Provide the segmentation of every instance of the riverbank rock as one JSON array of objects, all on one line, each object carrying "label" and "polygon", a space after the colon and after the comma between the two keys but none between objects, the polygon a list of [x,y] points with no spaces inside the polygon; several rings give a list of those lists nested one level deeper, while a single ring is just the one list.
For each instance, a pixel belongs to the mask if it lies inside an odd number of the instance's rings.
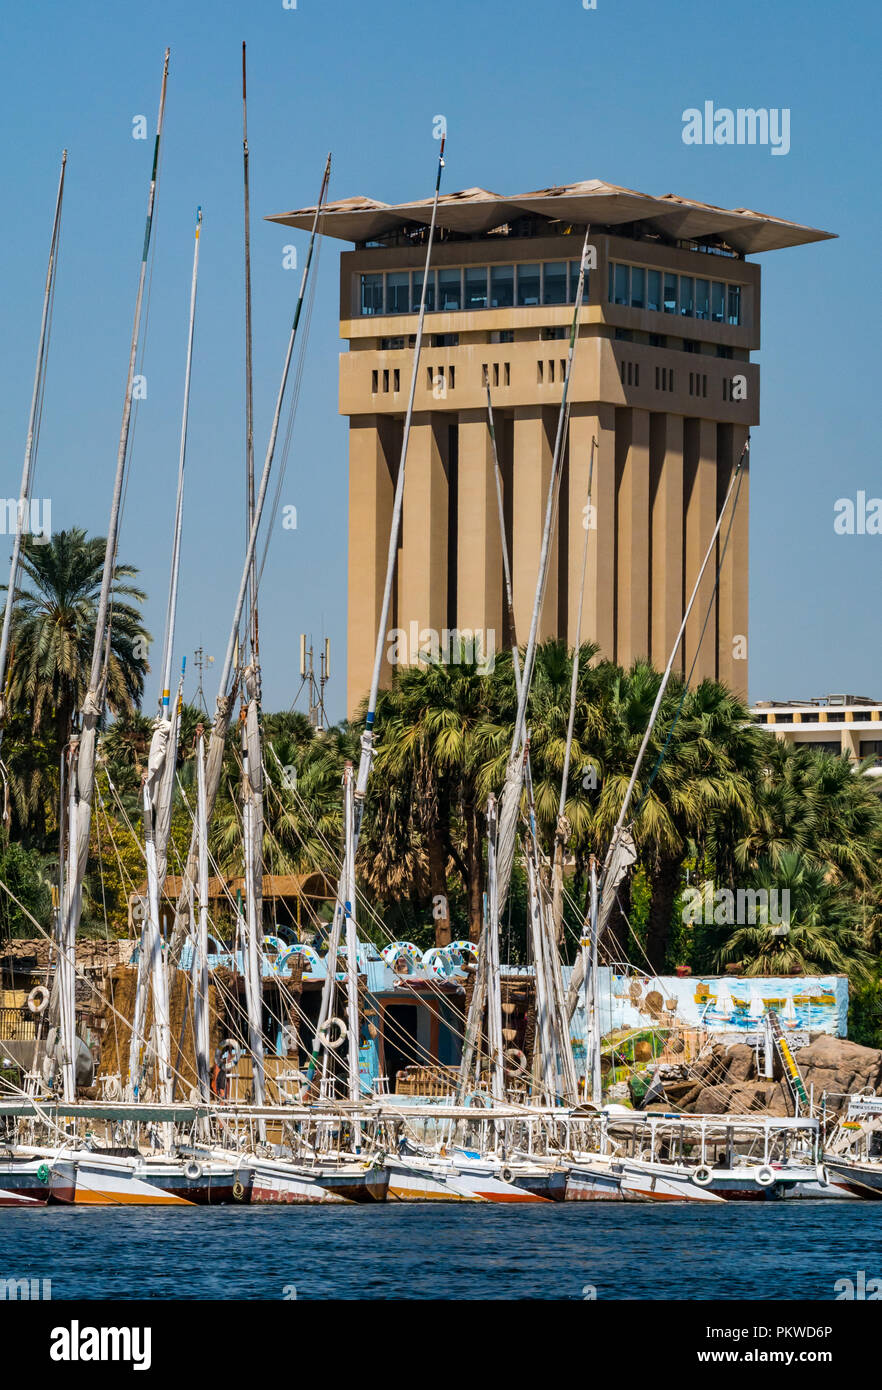
[{"label": "riverbank rock", "polygon": [[813,1086],[816,1100],[826,1091],[828,1103],[840,1108],[846,1103],[849,1095],[857,1091],[876,1090],[882,1083],[882,1051],[825,1035],[819,1035],[808,1046],[793,1054],[808,1089]]},{"label": "riverbank rock", "polygon": [[775,1116],[787,1116],[793,1112],[782,1084],[775,1081],[752,1080],[733,1084],[716,1085],[703,1088],[689,1108],[693,1114],[767,1114]]},{"label": "riverbank rock", "polygon": [[755,1056],[754,1049],[746,1043],[740,1043],[730,1046],[727,1050],[725,1056],[727,1080],[733,1083],[745,1082],[755,1077]]}]

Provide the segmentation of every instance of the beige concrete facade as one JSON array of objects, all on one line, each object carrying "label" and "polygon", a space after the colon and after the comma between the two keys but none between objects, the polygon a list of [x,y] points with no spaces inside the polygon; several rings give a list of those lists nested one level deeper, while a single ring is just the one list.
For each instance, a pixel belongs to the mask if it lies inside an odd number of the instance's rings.
[{"label": "beige concrete facade", "polygon": [[[747,431],[759,418],[759,369],[748,359],[760,342],[760,269],[740,256],[598,230],[571,381],[567,460],[539,634],[575,640],[585,522],[589,521],[589,550],[581,638],[624,665],[648,657],[661,668],[667,659]],[[497,652],[508,642],[492,449],[487,427],[484,371],[491,382],[512,565],[515,618],[521,641],[528,631],[572,314],[571,302],[465,309],[463,295],[456,306],[427,314],[407,466],[393,628],[492,631]],[[348,705],[352,712],[368,692],[385,563],[393,483],[412,369],[417,313],[361,312],[364,275],[419,276],[425,255],[422,245],[391,244],[359,248],[341,256],[341,335],[350,345],[340,360],[340,410],[351,420]],[[676,662],[676,670],[723,680],[747,695],[747,486],[745,480],[725,554],[721,538],[715,559],[722,559],[719,593],[714,595],[715,562],[709,567]],[[571,235],[450,237],[438,243],[432,260],[438,273],[472,267],[553,267],[577,261],[583,229],[571,228]],[[613,301],[610,265],[631,267],[629,275],[679,276],[681,301],[714,279],[738,289],[738,323]],[[586,486],[592,439],[596,441],[592,515],[586,518]]]},{"label": "beige concrete facade", "polygon": [[882,701],[863,696],[840,694],[795,701],[759,701],[750,710],[754,722],[765,726],[783,742],[826,750],[836,755],[846,755],[855,763],[866,762],[865,773],[872,776],[882,776]]}]

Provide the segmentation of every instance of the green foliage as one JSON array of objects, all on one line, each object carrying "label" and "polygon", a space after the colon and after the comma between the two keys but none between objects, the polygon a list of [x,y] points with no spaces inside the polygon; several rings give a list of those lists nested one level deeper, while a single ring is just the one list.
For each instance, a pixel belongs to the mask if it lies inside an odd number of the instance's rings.
[{"label": "green foliage", "polygon": [[52,861],[38,851],[13,842],[0,849],[0,878],[9,891],[0,891],[0,942],[15,937],[32,937],[37,932],[31,917],[46,931],[51,930],[52,920],[51,875],[54,871]]}]

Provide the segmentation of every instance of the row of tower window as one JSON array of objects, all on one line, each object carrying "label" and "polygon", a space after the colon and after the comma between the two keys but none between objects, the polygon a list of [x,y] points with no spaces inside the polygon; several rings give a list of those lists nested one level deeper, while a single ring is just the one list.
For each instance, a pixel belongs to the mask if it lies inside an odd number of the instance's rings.
[{"label": "row of tower window", "polygon": [[[456,386],[455,365],[426,367],[426,387],[437,396],[444,396]],[[553,384],[564,380],[566,369],[566,359],[538,359],[537,364],[537,384]],[[372,394],[396,392],[401,390],[400,369],[372,370]],[[482,380],[491,382],[492,386],[510,386],[510,363],[482,364]],[[622,359],[618,366],[623,385],[640,387],[640,367],[638,363]],[[675,374],[672,368],[655,366],[655,390],[672,392],[675,388]],[[689,395],[707,398],[708,378],[705,373],[689,372]],[[734,394],[732,378],[722,378],[722,391],[724,402],[744,398]]]},{"label": "row of tower window", "polygon": [[742,322],[741,286],[708,279],[620,263],[610,262],[609,269],[608,297],[611,304],[738,326]]},{"label": "row of tower window", "polygon": [[[448,267],[430,271],[426,294],[428,312],[570,304],[575,301],[579,272],[579,261],[555,261],[513,265]],[[617,262],[609,263],[608,298],[611,304],[735,326],[742,323],[742,285]],[[370,316],[415,313],[420,309],[424,271],[391,271],[360,275],[359,315]],[[588,299],[587,273],[582,302]]]},{"label": "row of tower window", "polygon": [[[575,302],[580,267],[578,260],[512,265],[446,267],[430,271],[426,291],[426,304],[428,312],[566,304]],[[387,315],[419,312],[422,291],[424,271],[392,271],[360,275],[359,312],[361,316]],[[586,271],[583,302],[588,299],[588,276]]]}]

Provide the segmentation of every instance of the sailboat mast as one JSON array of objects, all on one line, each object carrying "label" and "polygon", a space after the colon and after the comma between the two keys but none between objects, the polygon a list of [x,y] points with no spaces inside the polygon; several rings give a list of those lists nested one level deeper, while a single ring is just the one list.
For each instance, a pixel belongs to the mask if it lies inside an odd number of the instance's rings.
[{"label": "sailboat mast", "polygon": [[590,227],[586,227],[579,272],[564,380],[550,475],[535,595],[520,687],[517,710],[500,809],[499,861],[498,865],[500,910],[504,909],[507,899],[514,857],[517,820],[521,793],[521,752],[526,726],[526,707],[530,689],[537,642],[539,619],[545,594],[553,526],[562,462],[564,427],[567,416],[568,395],[575,352],[589,250]]},{"label": "sailboat mast", "polygon": [[420,305],[414,349],[409,395],[403,430],[402,445],[394,495],[383,597],[377,635],[374,661],[356,789],[357,835],[373,756],[373,732],[381,675],[393,584],[398,555],[398,543],[403,505],[406,461],[414,407],[427,304],[427,294],[435,231],[446,140],[443,136],[440,145],[439,158],[427,241],[425,267],[422,280]]},{"label": "sailboat mast", "polygon": [[205,784],[205,754],[203,725],[197,727],[197,808],[199,843],[198,897],[198,930],[196,934],[193,967],[196,1059],[199,1090],[203,1100],[210,1101],[210,1041],[207,956],[208,952],[208,853]]},{"label": "sailboat mast", "polygon": [[521,670],[513,597],[513,588],[508,543],[505,524],[502,475],[498,455],[498,449],[488,368],[484,368],[484,381],[487,404],[488,427],[493,457],[498,519],[503,566],[507,613],[516,693],[520,696]]},{"label": "sailboat mast", "polygon": [[593,1104],[600,1106],[602,1099],[602,1082],[600,1040],[600,1025],[598,991],[598,885],[596,859],[592,854],[590,869],[590,930],[587,947],[588,955],[584,963],[586,978],[586,1061],[587,1065],[586,1094],[587,1100],[587,1078],[590,1078],[590,1097]]},{"label": "sailboat mast", "polygon": [[583,549],[577,617],[572,667],[570,699],[565,754],[558,810],[558,821],[562,819],[565,813],[566,797],[574,729],[579,673],[582,621],[590,529],[591,501],[595,453],[597,441],[592,436],[589,466],[585,520],[585,535]]},{"label": "sailboat mast", "polygon": [[[243,176],[244,230],[245,339],[245,400],[246,422],[246,515],[247,519],[246,542],[250,535],[255,509],[255,486],[253,424],[253,355],[251,264],[250,239],[250,195],[247,114],[246,45],[243,40],[242,49]],[[252,556],[248,582],[249,608],[249,631],[252,661],[257,661],[257,607],[256,558]]]},{"label": "sailboat mast", "polygon": [[[402,445],[393,501],[384,589],[376,638],[374,663],[354,797],[354,852],[357,848],[366,794],[374,753],[374,726],[394,578],[396,570],[404,491],[406,461],[414,407],[427,305],[427,293],[434,241],[446,138],[442,138],[427,239],[426,252],[408,401],[403,430]],[[329,1021],[331,1013],[337,954],[343,922],[346,885],[341,877],[327,951],[327,974],[320,1007],[319,1029]],[[316,1042],[309,1067],[309,1078],[313,1078],[320,1043]]]},{"label": "sailboat mast", "polygon": [[552,873],[552,911],[555,939],[559,945],[563,936],[563,864],[566,842],[569,836],[570,828],[565,816],[566,801],[574,730],[580,660],[582,621],[590,529],[592,488],[596,441],[592,436],[585,514],[585,528],[576,627],[574,640],[568,722],[554,845]]},{"label": "sailboat mast", "polygon": [[117,460],[117,465],[100,595],[98,605],[90,677],[90,694],[98,692],[101,679],[102,653],[118,538],[119,519],[131,423],[134,375],[140,336],[141,317],[158,180],[160,146],[165,106],[170,50],[166,49],[164,60],[161,91],[148,200],[148,205],[130,351],[126,391]]},{"label": "sailboat mast", "polygon": [[202,222],[202,209],[197,207],[192,270],[183,403],[181,427],[174,532],[162,660],[162,687],[160,705],[162,716],[167,719],[170,711],[170,686],[173,657],[181,546],[185,466],[188,436],[189,408],[196,310],[199,257]]},{"label": "sailboat mast", "polygon": [[[347,987],[348,1068],[349,1100],[358,1103],[361,1093],[359,1066],[359,1048],[360,1026],[358,1000],[358,940],[356,918],[354,793],[352,764],[347,761],[344,771],[344,803],[345,835],[344,868],[346,883],[345,911],[346,915]],[[356,1123],[356,1147],[360,1147],[360,1131]]]},{"label": "sailboat mast", "polygon": [[731,479],[692,592],[663,674],[646,729],[611,838],[601,878],[601,891],[613,850],[620,834],[623,829],[638,776],[672,671],[674,662],[690,616],[700,590],[704,575],[715,549],[717,540],[732,494],[740,480],[745,460],[749,453],[749,437],[745,443]]},{"label": "sailboat mast", "polygon": [[[210,822],[220,781],[224,748],[233,708],[234,691],[231,687],[247,588],[256,552],[257,540],[270,479],[283,403],[322,210],[326,196],[330,176],[331,154],[326,161],[299,293],[292,324],[266,453],[249,534],[249,539],[233,613],[233,618],[218,689],[217,706],[210,736],[206,769],[206,811]],[[177,959],[186,934],[188,896],[196,875],[196,839],[194,831],[189,851],[185,875],[177,905],[175,926],[170,947],[170,958]]]},{"label": "sailboat mast", "polygon": [[173,1097],[168,974],[160,927],[160,903],[165,881],[179,731],[183,673],[175,702],[171,708],[170,691],[181,553],[184,490],[202,217],[201,206],[196,213],[192,270],[172,552],[161,669],[162,677],[158,715],[151,740],[147,774],[142,792],[147,884],[147,908],[140,942],[137,988],[130,1048],[129,1085],[132,1091],[136,1084],[138,1049],[144,1044],[134,1024],[144,1024],[149,973],[153,984],[154,1022],[161,1095],[170,1103]]},{"label": "sailboat mast", "polygon": [[488,878],[487,944],[488,948],[488,1038],[491,1061],[491,1088],[494,1098],[500,1101],[504,1100],[504,1043],[502,1029],[501,984],[501,968],[499,944],[498,905],[498,889],[496,869],[496,850],[498,826],[496,797],[491,794],[488,800],[487,816]]},{"label": "sailboat mast", "polygon": [[29,416],[15,533],[0,642],[0,744],[2,740],[5,717],[5,690],[12,614],[18,580],[23,533],[27,521],[31,495],[36,448],[37,422],[46,369],[49,320],[55,285],[67,153],[64,149],[61,161],[43,302],[37,358]]},{"label": "sailboat mast", "polygon": [[256,552],[257,537],[262,517],[276,445],[282,408],[305,295],[321,211],[326,195],[330,176],[331,158],[329,153],[326,163],[298,297],[288,343],[266,454],[249,534],[247,551],[234,611],[234,616],[219,685],[220,694],[225,696],[230,684],[235,651],[239,636],[246,591]]},{"label": "sailboat mast", "polygon": [[[105,640],[109,639],[108,616],[110,592],[115,566],[121,505],[131,422],[133,385],[140,334],[142,307],[158,180],[159,157],[166,96],[170,49],[165,51],[143,245],[128,366],[126,389],[101,587],[97,608],[89,682],[81,713],[81,728],[76,768],[77,805],[69,824],[73,852],[73,871],[68,874],[62,914],[65,940],[74,945],[81,912],[81,890],[88,857],[94,787],[97,730],[104,706],[104,685],[102,674]],[[72,1069],[64,1072],[65,1101],[74,1100],[74,1093],[68,1094],[68,1084],[73,1085]]]}]

